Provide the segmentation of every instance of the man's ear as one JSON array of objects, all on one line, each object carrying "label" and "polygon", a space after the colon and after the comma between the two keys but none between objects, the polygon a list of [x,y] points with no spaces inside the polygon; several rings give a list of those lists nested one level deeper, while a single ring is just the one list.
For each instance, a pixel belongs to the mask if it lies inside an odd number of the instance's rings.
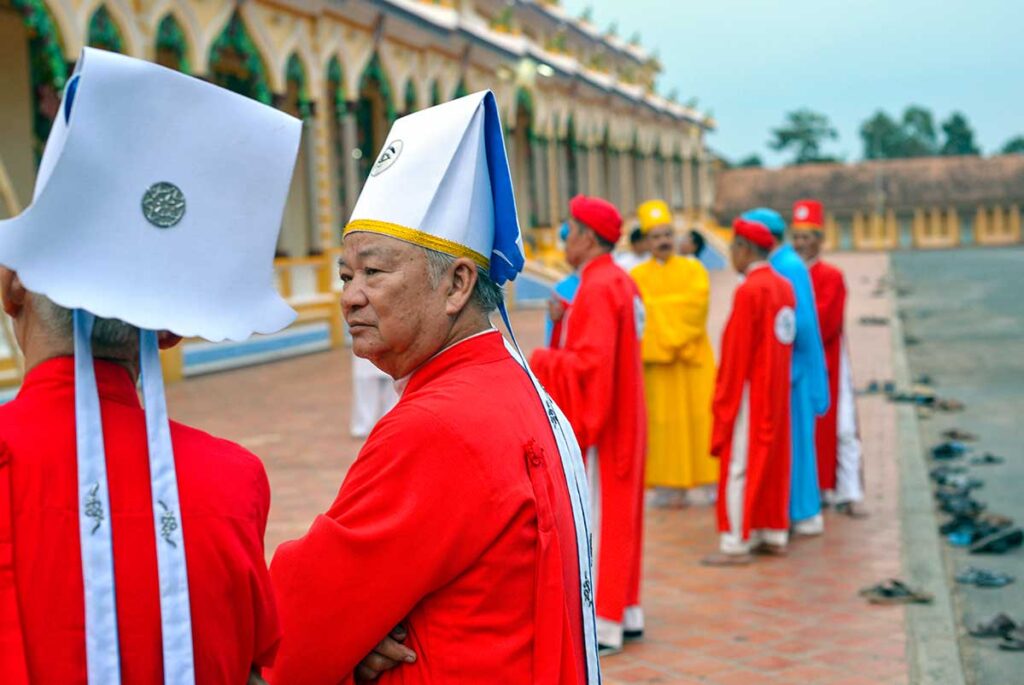
[{"label": "man's ear", "polygon": [[24,287],[17,275],[17,273],[5,267],[0,267],[0,299],[2,299],[3,311],[12,318],[16,317],[21,313],[28,295],[28,291]]},{"label": "man's ear", "polygon": [[467,258],[458,258],[453,265],[451,275],[451,282],[448,293],[446,311],[447,315],[455,315],[462,311],[472,295],[478,279],[477,266],[473,261]]}]

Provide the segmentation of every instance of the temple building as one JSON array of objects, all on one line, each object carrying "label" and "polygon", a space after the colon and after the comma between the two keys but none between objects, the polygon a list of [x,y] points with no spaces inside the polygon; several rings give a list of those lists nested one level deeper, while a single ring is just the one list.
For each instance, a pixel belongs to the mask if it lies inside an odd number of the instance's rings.
[{"label": "temple building", "polygon": [[821,199],[826,209],[826,248],[844,250],[878,250],[950,248],[975,245],[992,246],[1020,244],[1024,238],[1021,227],[1024,204],[1024,154],[988,157],[962,156],[869,161],[853,164],[811,164],[775,169],[732,169],[718,174],[714,214],[722,225],[728,226],[732,217],[753,206],[769,206],[789,216],[794,201],[801,198]]},{"label": "temple building", "polygon": [[[343,344],[344,334],[337,309],[336,259],[342,226],[395,117],[487,87],[495,92],[504,122],[518,205],[533,273],[542,283],[545,269],[558,265],[557,226],[566,218],[568,198],[579,192],[609,197],[628,217],[642,200],[661,196],[671,204],[681,225],[710,223],[714,181],[704,136],[715,124],[703,114],[655,92],[661,63],[634,38],[625,40],[583,18],[570,17],[554,0],[25,0],[0,0],[0,177],[0,217],[14,215],[29,203],[37,164],[64,86],[82,47],[88,45],[147,59],[216,83],[300,117],[306,125],[278,248],[277,268],[280,290],[301,313],[290,347],[307,350]],[[198,343],[186,346],[171,362],[169,377],[225,367],[234,356],[252,356],[253,344],[236,353],[228,346],[206,347]],[[18,382],[8,333],[0,342],[0,384]],[[285,346],[279,341],[256,341],[267,345],[259,354],[272,359]],[[524,292],[536,286],[528,274],[521,287]]]}]

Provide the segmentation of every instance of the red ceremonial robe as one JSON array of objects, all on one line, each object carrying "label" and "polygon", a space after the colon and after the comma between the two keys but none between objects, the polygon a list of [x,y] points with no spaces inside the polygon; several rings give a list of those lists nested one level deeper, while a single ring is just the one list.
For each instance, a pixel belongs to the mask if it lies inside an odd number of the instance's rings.
[{"label": "red ceremonial robe", "polygon": [[591,261],[581,269],[581,281],[566,327],[562,349],[537,349],[529,362],[540,381],[569,419],[585,456],[590,448],[597,449],[600,473],[600,542],[597,565],[597,617],[621,624],[626,607],[639,606],[642,549],[643,491],[647,425],[638,322],[642,305],[636,284],[607,254]]},{"label": "red ceremonial robe", "polygon": [[826,414],[818,418],[816,425],[816,444],[819,482],[821,490],[834,490],[836,486],[837,462],[837,411],[838,407],[840,362],[846,297],[846,288],[842,272],[834,266],[818,259],[808,268],[815,294],[819,322],[827,366],[830,397],[834,398]]},{"label": "red ceremonial robe", "polygon": [[[58,357],[42,363],[29,372],[16,399],[0,407],[0,489],[9,486],[9,492],[0,492],[0,631],[4,653],[0,658],[0,675],[7,676],[13,654],[7,650],[13,630],[20,632],[32,685],[78,685],[86,682],[85,618],[79,535],[73,357]],[[269,506],[269,485],[260,459],[239,446],[172,421],[171,428],[185,539],[197,684],[245,684],[253,666],[270,664],[279,636],[274,600],[264,558],[263,539]],[[145,418],[129,373],[119,365],[97,360],[95,367],[100,401],[110,497],[122,684],[150,685],[163,682],[158,576]]]},{"label": "red ceremonial robe", "polygon": [[748,399],[748,419],[746,483],[743,502],[742,538],[747,541],[751,530],[787,530],[789,526],[788,511],[791,466],[789,405],[792,336],[786,344],[777,329],[780,309],[795,307],[795,299],[791,285],[765,262],[752,265],[734,295],[733,308],[722,337],[721,356],[713,404],[712,454],[720,459],[720,479],[717,509],[719,529],[723,533],[733,530],[728,513],[726,492],[730,461],[733,456],[733,433],[745,391]]},{"label": "red ceremonial robe", "polygon": [[376,426],[346,476],[335,501],[326,514],[316,518],[305,537],[280,545],[270,566],[283,624],[283,638],[269,681],[277,685],[334,685],[349,682],[359,661],[401,621],[409,631],[406,644],[418,654],[418,661],[384,672],[378,683],[583,685],[586,681],[578,557],[572,506],[551,425],[530,378],[509,353],[499,332],[492,331],[466,339],[437,355],[412,374],[397,405]]}]

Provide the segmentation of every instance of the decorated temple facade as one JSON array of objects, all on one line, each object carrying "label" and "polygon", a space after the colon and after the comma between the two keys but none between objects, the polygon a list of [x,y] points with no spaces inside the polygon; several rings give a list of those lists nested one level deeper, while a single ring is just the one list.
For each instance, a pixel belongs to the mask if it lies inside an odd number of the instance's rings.
[{"label": "decorated temple facade", "polygon": [[657,93],[655,86],[661,68],[657,55],[642,48],[638,36],[621,38],[614,27],[600,30],[587,16],[571,17],[553,0],[41,0],[0,0],[0,217],[16,214],[29,203],[37,164],[64,86],[82,47],[88,45],[147,59],[210,81],[289,112],[306,123],[278,250],[278,285],[301,313],[301,321],[327,325],[329,344],[340,345],[344,335],[337,317],[335,263],[342,226],[395,117],[487,87],[495,92],[503,117],[518,206],[532,265],[557,264],[556,227],[566,218],[568,198],[577,193],[600,194],[617,203],[628,217],[645,198],[662,197],[671,204],[682,227],[710,221],[713,200],[713,161],[704,140],[714,123],[698,111]]}]

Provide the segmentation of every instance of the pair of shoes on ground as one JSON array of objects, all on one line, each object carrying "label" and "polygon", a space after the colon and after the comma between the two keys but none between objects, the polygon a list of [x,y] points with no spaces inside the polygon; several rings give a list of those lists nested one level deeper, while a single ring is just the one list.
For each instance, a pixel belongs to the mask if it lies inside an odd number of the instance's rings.
[{"label": "pair of shoes on ground", "polygon": [[870,604],[887,605],[921,603],[930,603],[934,600],[931,594],[919,589],[915,589],[898,579],[890,579],[872,586],[861,589],[858,594],[868,600]]},{"label": "pair of shoes on ground", "polygon": [[970,635],[980,638],[1002,638],[998,648],[1009,651],[1024,651],[1024,625],[1015,621],[1005,613],[999,613],[988,620],[977,624],[968,631]]},{"label": "pair of shoes on ground", "polygon": [[958,515],[940,525],[939,530],[940,534],[945,535],[948,541],[955,546],[967,547],[1013,526],[1013,519],[993,513],[984,513],[972,515]]},{"label": "pair of shoes on ground", "polygon": [[971,566],[963,570],[955,576],[955,580],[959,583],[973,585],[984,588],[998,588],[1003,587],[1015,581],[1014,576],[998,571],[987,569],[979,568]]}]

